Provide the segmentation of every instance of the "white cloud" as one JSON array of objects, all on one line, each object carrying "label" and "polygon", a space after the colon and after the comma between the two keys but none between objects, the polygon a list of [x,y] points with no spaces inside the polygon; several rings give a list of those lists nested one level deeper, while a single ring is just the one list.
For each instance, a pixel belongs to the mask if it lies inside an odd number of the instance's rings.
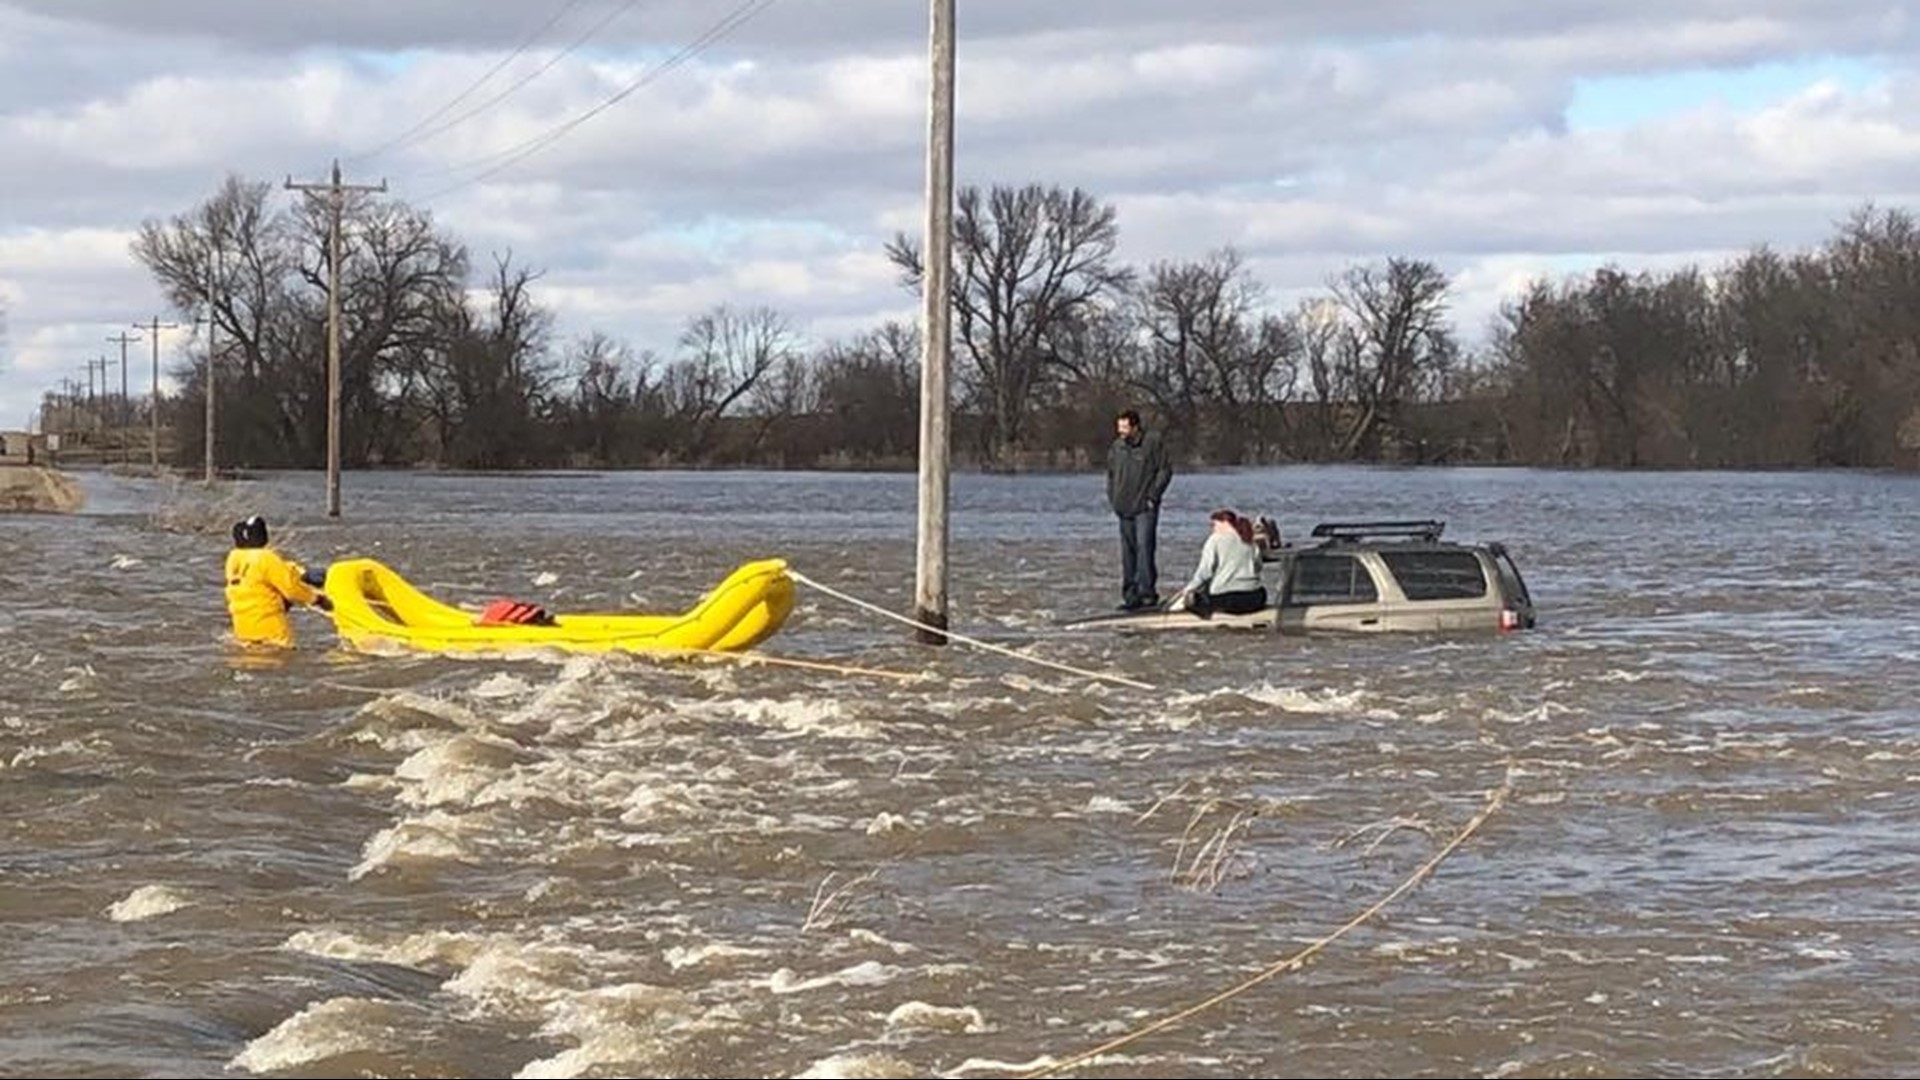
[{"label": "white cloud", "polygon": [[[888,0],[779,0],[697,60],[661,74],[658,63],[733,7],[686,0],[632,4],[584,47],[467,120],[449,124],[541,65],[626,0],[581,0],[563,22],[491,81],[425,127],[418,125],[492,67],[558,6],[344,0],[323,7],[216,0],[0,0],[0,286],[11,328],[0,361],[0,423],[21,415],[53,380],[77,372],[121,326],[164,309],[126,245],[141,221],[188,211],[226,177],[315,179],[337,155],[354,182],[388,178],[396,196],[425,207],[485,265],[495,251],[545,272],[534,289],[568,335],[603,329],[640,347],[668,351],[685,319],[716,303],[773,305],[816,340],[916,314],[881,248],[893,231],[920,232],[926,107],[925,9]],[[962,5],[957,166],[961,183],[1076,183],[1117,205],[1125,259],[1189,259],[1231,242],[1284,307],[1354,262],[1396,255],[1431,258],[1456,275],[1455,315],[1469,335],[1527,278],[1615,261],[1635,269],[1708,262],[1756,243],[1817,244],[1855,206],[1920,204],[1916,24],[1901,1],[1648,0],[1274,3],[1269,0],[1114,0],[1098,6],[974,0]],[[1685,105],[1594,131],[1565,122],[1578,85],[1760,62],[1805,73],[1766,101]],[[550,145],[474,183],[475,172],[631,86],[631,94]]]}]

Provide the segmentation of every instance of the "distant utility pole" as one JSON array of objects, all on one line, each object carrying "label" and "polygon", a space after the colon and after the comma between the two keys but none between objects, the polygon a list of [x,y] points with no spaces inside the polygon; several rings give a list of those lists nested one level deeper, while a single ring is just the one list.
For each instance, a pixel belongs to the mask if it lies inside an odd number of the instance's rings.
[{"label": "distant utility pole", "polygon": [[150,467],[156,478],[159,474],[158,443],[158,423],[160,400],[158,378],[159,330],[177,328],[177,324],[162,323],[156,315],[149,323],[134,323],[134,327],[148,330],[152,353],[152,371],[150,417]]},{"label": "distant utility pole", "polygon": [[128,367],[127,354],[128,344],[140,341],[140,337],[130,337],[123,330],[119,335],[106,338],[110,342],[118,342],[120,346],[121,399],[118,410],[118,438],[123,462],[130,462],[130,451],[127,440],[127,428],[130,417],[130,401],[127,374]]},{"label": "distant utility pole", "polygon": [[343,185],[339,163],[335,158],[329,181],[296,183],[289,175],[285,183],[286,189],[302,191],[312,196],[323,193],[330,213],[329,225],[328,368],[327,463],[327,516],[340,517],[340,429],[341,407],[340,352],[340,273],[341,221],[347,192],[385,192],[387,188],[384,178],[378,185]]},{"label": "distant utility pole", "polygon": [[919,461],[919,508],[915,603],[918,640],[928,644],[946,644],[948,621],[948,570],[950,450],[951,264],[953,179],[955,52],[955,0],[930,0],[930,90],[924,250],[922,362]]},{"label": "distant utility pole", "polygon": [[209,268],[211,276],[208,283],[206,315],[196,318],[196,324],[203,323],[207,326],[207,354],[204,383],[205,404],[204,463],[203,483],[208,486],[214,485],[217,476],[216,437],[217,328],[214,296],[222,275],[222,249],[216,242]]},{"label": "distant utility pole", "polygon": [[215,449],[216,429],[216,325],[209,307],[209,315],[195,317],[195,325],[206,324],[208,333],[206,346],[207,352],[204,374],[205,410],[204,455],[204,468],[203,483],[210,486],[216,481],[216,453]]}]

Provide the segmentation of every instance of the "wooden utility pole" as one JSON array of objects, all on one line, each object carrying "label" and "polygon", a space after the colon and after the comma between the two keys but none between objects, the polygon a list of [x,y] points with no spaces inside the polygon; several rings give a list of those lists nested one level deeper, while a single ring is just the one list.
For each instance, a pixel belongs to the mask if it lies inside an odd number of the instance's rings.
[{"label": "wooden utility pole", "polygon": [[207,355],[204,380],[205,409],[204,456],[204,485],[212,486],[217,479],[216,435],[216,388],[217,381],[216,348],[217,328],[214,297],[222,275],[222,250],[216,240],[209,268],[211,276],[208,285],[206,315],[196,318],[196,323],[204,322],[207,327]]},{"label": "wooden utility pole", "polygon": [[127,429],[130,418],[130,399],[128,389],[128,373],[127,346],[142,339],[138,337],[130,337],[123,330],[119,335],[106,338],[111,342],[119,342],[120,348],[121,399],[116,413],[118,419],[117,426],[122,462],[130,462],[130,450],[127,439]]},{"label": "wooden utility pole", "polygon": [[340,432],[341,410],[340,349],[340,302],[341,222],[347,192],[384,192],[387,188],[384,178],[378,185],[343,185],[339,163],[335,158],[328,182],[297,183],[289,176],[284,184],[287,189],[313,194],[324,193],[329,215],[328,260],[328,400],[327,435],[327,517],[340,517]]},{"label": "wooden utility pole", "polygon": [[207,355],[204,371],[204,391],[205,399],[204,466],[203,483],[210,486],[216,481],[216,387],[215,383],[217,372],[215,360],[216,338],[217,333],[214,320],[210,314],[195,318],[196,325],[203,324],[207,326]]},{"label": "wooden utility pole", "polygon": [[155,477],[159,476],[158,439],[158,424],[160,401],[158,377],[159,330],[177,328],[177,324],[162,323],[156,315],[149,323],[134,323],[134,327],[148,330],[152,354],[152,371],[150,414],[150,467]]},{"label": "wooden utility pole", "polygon": [[915,602],[918,640],[928,644],[945,644],[948,624],[948,571],[950,451],[951,267],[953,181],[955,50],[955,0],[930,0],[930,86],[924,250],[922,356],[919,461],[919,507]]}]

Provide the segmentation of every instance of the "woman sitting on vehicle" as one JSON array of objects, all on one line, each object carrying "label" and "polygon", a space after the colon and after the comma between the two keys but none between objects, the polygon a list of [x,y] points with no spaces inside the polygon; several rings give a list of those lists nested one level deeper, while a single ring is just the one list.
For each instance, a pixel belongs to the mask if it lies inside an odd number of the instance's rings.
[{"label": "woman sitting on vehicle", "polygon": [[1231,614],[1249,614],[1259,610],[1267,604],[1267,594],[1260,577],[1261,554],[1253,539],[1253,524],[1230,509],[1218,509],[1210,515],[1211,531],[1203,547],[1198,566],[1188,584],[1168,606],[1175,610],[1184,608],[1205,619],[1217,610]]}]

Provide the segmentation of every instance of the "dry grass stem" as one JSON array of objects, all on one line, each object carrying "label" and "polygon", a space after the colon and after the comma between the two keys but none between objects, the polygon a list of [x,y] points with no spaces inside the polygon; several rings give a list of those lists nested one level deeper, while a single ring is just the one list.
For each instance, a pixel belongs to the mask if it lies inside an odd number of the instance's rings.
[{"label": "dry grass stem", "polygon": [[829,891],[829,887],[836,876],[836,872],[829,872],[817,886],[806,918],[801,928],[802,932],[829,930],[848,914],[856,901],[855,889],[874,880],[877,871],[869,871],[863,874],[853,877]]},{"label": "dry grass stem", "polygon": [[1183,781],[1178,788],[1157,800],[1154,804],[1136,818],[1134,824],[1142,824],[1150,819],[1167,803],[1181,797],[1191,785],[1192,781]]},{"label": "dry grass stem", "polygon": [[1392,834],[1402,829],[1416,831],[1434,839],[1438,836],[1431,824],[1417,817],[1397,816],[1358,827],[1328,844],[1328,848],[1334,850],[1342,848],[1371,833],[1372,837],[1363,850],[1362,854],[1371,854]]},{"label": "dry grass stem", "polygon": [[[1189,891],[1214,892],[1229,876],[1243,876],[1251,870],[1251,861],[1240,849],[1253,820],[1259,815],[1257,810],[1230,807],[1218,800],[1210,799],[1195,810],[1181,836],[1169,877],[1170,882]],[[1232,810],[1224,824],[1208,827],[1206,823],[1220,809]]]}]

